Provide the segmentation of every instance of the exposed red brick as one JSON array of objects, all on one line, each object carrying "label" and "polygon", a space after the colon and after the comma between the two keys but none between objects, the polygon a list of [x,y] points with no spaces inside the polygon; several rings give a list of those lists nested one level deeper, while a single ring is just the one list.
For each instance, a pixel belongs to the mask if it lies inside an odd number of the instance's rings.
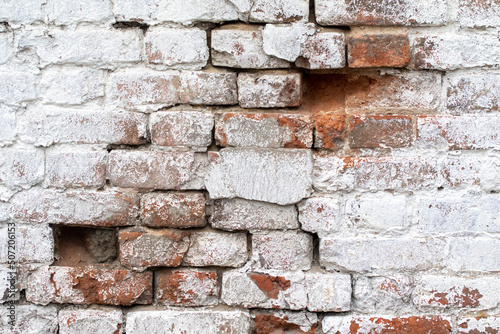
[{"label": "exposed red brick", "polygon": [[349,67],[357,68],[366,67],[406,67],[410,61],[410,46],[407,34],[372,34],[370,35],[357,35],[349,37],[348,46],[348,59]]},{"label": "exposed red brick", "polygon": [[445,292],[431,291],[434,295],[428,300],[428,304],[437,303],[444,306],[465,307],[478,307],[480,304],[480,300],[483,296],[478,289],[470,289],[467,287],[463,287],[461,291],[456,291],[456,289],[452,287],[451,291]]},{"label": "exposed red brick", "polygon": [[367,333],[365,329],[369,328],[373,329],[368,333],[385,334],[406,334],[410,333],[415,334],[436,334],[451,333],[451,325],[448,320],[438,316],[412,316],[408,317],[380,318],[375,317],[367,318],[356,317],[351,320],[349,334],[363,333]]},{"label": "exposed red brick", "polygon": [[301,325],[288,321],[288,316],[279,317],[269,314],[259,314],[255,316],[255,320],[254,324],[255,328],[255,334],[276,334],[280,333],[295,334],[312,334],[316,333],[317,324],[314,324],[310,330],[306,331],[301,330]]},{"label": "exposed red brick", "polygon": [[346,125],[346,116],[337,114],[323,114],[319,115],[315,115],[314,122],[315,120],[315,148],[333,149],[333,150],[337,149],[342,148],[344,141],[345,137]]},{"label": "exposed red brick", "polygon": [[369,148],[388,147],[399,148],[411,146],[412,132],[412,122],[410,116],[378,116],[354,116],[349,119],[349,126],[350,130],[349,141],[351,148]]},{"label": "exposed red brick", "polygon": [[287,280],[283,277],[277,276],[272,276],[265,274],[252,274],[250,277],[263,292],[265,292],[268,297],[273,299],[277,299],[280,291],[285,291],[289,288],[291,284],[289,280]]}]

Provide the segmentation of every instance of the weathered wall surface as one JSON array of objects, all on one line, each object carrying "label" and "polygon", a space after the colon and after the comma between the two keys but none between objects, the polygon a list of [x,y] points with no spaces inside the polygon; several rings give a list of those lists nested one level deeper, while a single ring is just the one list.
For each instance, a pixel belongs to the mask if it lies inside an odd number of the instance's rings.
[{"label": "weathered wall surface", "polygon": [[500,2],[494,0],[81,0],[0,0],[0,333],[128,333],[322,333],[326,334],[447,333],[463,334],[500,333]]}]

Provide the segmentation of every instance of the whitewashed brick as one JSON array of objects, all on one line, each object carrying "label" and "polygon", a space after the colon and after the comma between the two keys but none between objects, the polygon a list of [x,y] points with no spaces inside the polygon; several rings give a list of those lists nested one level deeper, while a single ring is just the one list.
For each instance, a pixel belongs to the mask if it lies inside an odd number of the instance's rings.
[{"label": "whitewashed brick", "polygon": [[202,231],[191,233],[189,250],[184,257],[183,261],[183,265],[192,266],[213,266],[236,267],[242,266],[248,260],[247,247],[247,238],[245,233],[238,233],[216,232]]},{"label": "whitewashed brick", "polygon": [[353,292],[353,309],[365,313],[371,313],[384,312],[384,313],[404,311],[412,307],[411,302],[415,285],[415,281],[413,276],[395,275],[384,277],[379,276],[371,277],[360,277],[355,280]]},{"label": "whitewashed brick", "polygon": [[121,310],[109,309],[74,309],[76,310],[63,309],[58,313],[59,333],[62,334],[90,334],[94,333],[111,334],[116,334],[122,332],[123,315]]},{"label": "whitewashed brick", "polygon": [[251,22],[259,22],[282,23],[301,21],[307,21],[309,14],[309,0],[275,0],[271,1],[267,0],[253,0],[249,18]]},{"label": "whitewashed brick", "polygon": [[500,172],[500,160],[493,156],[485,158],[467,157],[457,157],[447,156],[441,163],[439,167],[440,179],[439,183],[446,186],[456,188],[463,186],[477,186],[486,191],[495,191],[500,190],[500,180],[498,176]]},{"label": "whitewashed brick", "polygon": [[17,24],[27,24],[32,23],[36,21],[41,21],[43,18],[43,4],[47,1],[43,0],[28,0],[20,2],[17,0],[2,0],[0,8],[0,21],[10,22]]},{"label": "whitewashed brick", "polygon": [[221,66],[241,68],[254,68],[258,69],[277,68],[287,68],[291,65],[286,61],[269,55],[264,52],[263,45],[262,28],[244,29],[237,26],[233,28],[213,29],[211,42],[212,52],[212,64],[215,66]]},{"label": "whitewashed brick", "polygon": [[227,148],[210,154],[210,166],[205,178],[205,183],[210,195],[213,199],[238,197],[246,199],[268,202],[284,205],[296,203],[311,193],[311,181],[312,161],[310,151],[293,149],[277,150]]},{"label": "whitewashed brick", "polygon": [[302,57],[297,59],[296,64],[299,67],[315,70],[316,69],[331,69],[342,68],[346,66],[345,48],[346,42],[344,33],[333,31],[324,31],[308,37],[302,53]]},{"label": "whitewashed brick", "polygon": [[9,317],[9,309],[5,306],[1,306],[0,317],[0,332],[5,333],[39,334],[56,334],[58,329],[57,318],[57,307],[52,305],[48,306],[40,306],[28,304],[24,305],[18,305],[15,305],[16,321],[16,325],[12,326],[7,323],[11,320]]},{"label": "whitewashed brick", "polygon": [[489,317],[485,317],[481,318],[477,317],[463,318],[459,318],[457,326],[458,329],[457,334],[483,333],[488,333],[488,331],[492,333],[499,332],[500,330],[500,319],[494,315]]},{"label": "whitewashed brick", "polygon": [[0,103],[2,102],[8,105],[13,105],[34,100],[37,96],[36,84],[38,80],[37,76],[27,71],[25,72],[9,71],[9,70],[0,68]]},{"label": "whitewashed brick", "polygon": [[[20,298],[20,293],[19,293],[21,285],[19,281],[19,272],[17,268],[11,265],[4,264],[0,264],[0,307],[6,308],[10,305],[12,301],[18,301]],[[9,303],[5,302],[9,301]]]},{"label": "whitewashed brick", "polygon": [[12,36],[12,34],[8,33],[4,33],[0,32],[0,64],[7,62],[8,59],[13,55],[14,51],[14,49],[11,44]]},{"label": "whitewashed brick", "polygon": [[21,140],[39,146],[49,146],[55,143],[104,144],[121,144],[136,145],[144,142],[147,135],[147,116],[139,113],[123,112],[93,111],[89,109],[81,109],[51,108],[47,107],[40,110],[35,110],[25,113],[18,118],[18,129]]},{"label": "whitewashed brick", "polygon": [[222,333],[226,331],[230,333],[250,333],[251,327],[251,319],[248,312],[238,311],[198,310],[166,310],[164,311],[132,311],[127,314],[127,321],[126,330],[127,334],[147,334],[153,332],[157,334],[180,333],[187,334],[210,333]]},{"label": "whitewashed brick", "polygon": [[500,16],[500,5],[497,1],[493,0],[480,1],[476,0],[458,0],[458,10],[457,21],[461,27],[476,28],[496,27],[500,26],[500,22],[498,19]]},{"label": "whitewashed brick", "polygon": [[50,263],[53,261],[54,243],[52,229],[47,225],[38,226],[36,227],[27,225],[15,224],[13,227],[11,224],[0,227],[0,263],[8,263],[9,259],[9,254],[8,241],[12,239],[9,236],[9,228],[15,227],[15,241],[15,251],[14,249],[16,263]]},{"label": "whitewashed brick", "polygon": [[232,231],[237,230],[251,230],[284,229],[295,229],[299,228],[295,206],[280,206],[275,204],[253,201],[249,201],[237,198],[233,199],[229,199],[215,200],[213,204],[213,212],[211,218],[211,226],[214,228]]},{"label": "whitewashed brick", "polygon": [[344,270],[360,272],[375,272],[391,270],[425,270],[445,267],[446,263],[446,243],[438,239],[410,238],[379,239],[361,238],[340,238],[332,236],[320,238],[320,247],[319,251],[320,259],[320,264],[328,270]]},{"label": "whitewashed brick", "polygon": [[267,24],[263,32],[263,47],[265,52],[269,55],[277,57],[288,61],[293,62],[300,56],[303,54],[306,42],[310,36],[314,35],[317,31],[315,25],[311,23],[295,23],[297,24],[283,25],[279,25]]},{"label": "whitewashed brick", "polygon": [[469,238],[462,237],[460,238],[455,238],[450,241],[450,251],[449,255],[450,261],[449,269],[456,271],[468,271],[491,272],[496,272],[500,270],[500,240],[496,238],[485,238],[487,237]]},{"label": "whitewashed brick", "polygon": [[16,114],[12,111],[7,108],[0,107],[0,127],[2,130],[0,133],[0,142],[11,142],[15,140],[17,134],[16,123]]},{"label": "whitewashed brick", "polygon": [[150,127],[152,143],[162,146],[183,147],[190,147],[198,150],[205,151],[207,147],[211,145],[212,141],[212,131],[214,124],[214,118],[212,114],[208,112],[198,111],[170,111],[168,112],[158,112],[150,115]]},{"label": "whitewashed brick", "polygon": [[448,78],[447,99],[447,107],[453,114],[470,113],[484,111],[500,110],[500,101],[498,97],[500,94],[500,75],[491,73],[493,74],[475,75],[459,75]]},{"label": "whitewashed brick", "polygon": [[46,0],[45,10],[48,23],[54,23],[58,25],[68,25],[83,22],[94,22],[107,21],[112,18],[111,7],[111,2],[108,0]]},{"label": "whitewashed brick", "polygon": [[308,295],[308,303],[307,310],[315,312],[338,312],[349,311],[351,307],[351,279],[350,275],[342,274],[328,274],[320,273],[316,274],[308,273],[306,276],[306,283]]},{"label": "whitewashed brick", "polygon": [[301,230],[317,233],[330,233],[339,231],[341,227],[341,202],[338,198],[322,197],[313,197],[304,200],[298,204],[299,214],[299,220],[301,224]]},{"label": "whitewashed brick", "polygon": [[260,269],[300,270],[310,270],[313,257],[313,241],[311,235],[301,232],[291,231],[283,232],[271,232],[252,234],[252,261],[255,266]]},{"label": "whitewashed brick", "polygon": [[166,68],[179,69],[200,69],[206,65],[209,57],[209,52],[207,42],[207,34],[204,30],[193,28],[159,28],[153,27],[148,29],[144,40],[146,56],[149,62],[155,64],[162,65]]},{"label": "whitewashed brick", "polygon": [[246,108],[264,108],[287,107],[295,107],[300,105],[302,97],[301,78],[300,73],[276,73],[271,74],[263,73],[240,73],[238,76],[238,99],[241,107]]},{"label": "whitewashed brick", "polygon": [[444,33],[437,35],[417,35],[413,37],[411,43],[414,54],[413,55],[415,67],[419,69],[453,70],[458,69],[486,66],[497,66],[500,62],[500,42],[496,36],[488,35],[470,35],[450,33]]},{"label": "whitewashed brick", "polygon": [[93,100],[104,95],[104,72],[87,68],[62,68],[54,67],[45,70],[40,81],[40,94],[43,98],[44,102],[49,103],[78,105]]},{"label": "whitewashed brick", "polygon": [[6,148],[0,148],[0,184],[12,189],[19,187],[27,188],[40,182],[44,174],[44,151],[36,149]]}]

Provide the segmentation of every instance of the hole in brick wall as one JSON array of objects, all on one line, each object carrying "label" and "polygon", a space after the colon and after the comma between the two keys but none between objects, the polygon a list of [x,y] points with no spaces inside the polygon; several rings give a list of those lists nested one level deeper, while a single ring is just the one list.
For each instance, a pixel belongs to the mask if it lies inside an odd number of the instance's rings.
[{"label": "hole in brick wall", "polygon": [[320,112],[336,112],[343,113],[345,109],[345,98],[346,94],[345,90],[347,85],[347,75],[343,74],[319,74],[303,73],[304,88],[302,106],[299,108],[314,114]]},{"label": "hole in brick wall", "polygon": [[144,32],[148,30],[149,26],[148,24],[140,23],[142,22],[130,21],[125,21],[123,22],[117,22],[113,24],[113,27],[119,29],[141,28]]},{"label": "hole in brick wall", "polygon": [[116,231],[113,229],[97,229],[80,227],[54,226],[55,248],[55,260],[54,265],[61,266],[72,266],[76,267],[84,265],[100,263],[109,263],[114,261],[117,256],[117,242]]}]

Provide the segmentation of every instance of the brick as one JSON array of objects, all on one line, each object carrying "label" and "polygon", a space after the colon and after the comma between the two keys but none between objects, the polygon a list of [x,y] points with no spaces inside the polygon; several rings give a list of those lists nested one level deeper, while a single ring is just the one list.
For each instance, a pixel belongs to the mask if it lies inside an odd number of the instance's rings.
[{"label": "brick", "polygon": [[489,317],[485,317],[465,318],[459,318],[457,325],[457,334],[489,333],[495,334],[500,332],[500,321],[497,317],[491,316],[493,317]]},{"label": "brick", "polygon": [[60,25],[68,25],[81,22],[97,22],[108,21],[112,19],[111,4],[109,0],[93,0],[82,2],[78,0],[47,0],[45,8],[48,23],[54,23]]},{"label": "brick", "polygon": [[191,185],[198,179],[202,179],[203,176],[197,173],[198,160],[193,152],[174,152],[142,151],[112,150],[109,155],[108,177],[112,184],[122,187],[132,187],[148,189],[196,189],[199,188]]},{"label": "brick", "polygon": [[187,193],[177,192],[172,193],[152,193],[143,195],[141,199],[141,225],[152,227],[164,227],[181,228],[202,227],[206,225],[205,214],[205,208],[206,202],[204,193],[185,192]]},{"label": "brick", "polygon": [[151,142],[154,144],[162,146],[181,147],[188,147],[203,151],[212,144],[212,130],[214,126],[214,118],[212,114],[208,112],[192,111],[170,111],[168,112],[159,112],[151,114],[150,119]]},{"label": "brick", "polygon": [[411,117],[407,116],[395,116],[376,115],[372,116],[353,116],[349,118],[349,144],[351,148],[402,148],[411,146],[413,134],[413,130]]},{"label": "brick", "polygon": [[3,130],[0,133],[0,142],[9,143],[15,141],[17,133],[16,124],[16,114],[12,111],[7,108],[2,108],[0,105],[0,128]]},{"label": "brick", "polygon": [[144,142],[147,135],[146,125],[147,126],[146,115],[137,113],[127,112],[114,112],[59,108],[44,108],[40,110],[25,113],[24,115],[20,116],[18,122],[20,139],[26,142],[39,146],[48,146],[54,143],[102,144],[114,144],[137,145]]},{"label": "brick", "polygon": [[330,114],[317,114],[314,116],[315,128],[315,135],[314,148],[325,149],[330,149],[334,150],[342,148],[344,145],[344,141],[346,133],[346,115]]},{"label": "brick", "polygon": [[269,273],[248,273],[237,270],[225,271],[223,275],[221,300],[228,305],[232,306],[250,308],[305,310],[325,312],[332,311],[346,311],[350,310],[351,288],[350,276],[343,274],[316,274],[310,273],[273,271]]},{"label": "brick", "polygon": [[310,148],[313,143],[313,125],[310,115],[291,114],[263,113],[223,113],[218,117],[215,130],[215,138],[218,144],[222,146],[255,147],[282,148]]},{"label": "brick", "polygon": [[162,269],[155,272],[155,298],[156,302],[167,305],[180,306],[209,306],[218,304],[218,295],[219,291],[217,283],[217,273],[212,271],[185,269],[174,270],[168,269]]},{"label": "brick", "polygon": [[188,310],[140,311],[132,311],[128,313],[126,331],[130,334],[145,334],[153,332],[160,334],[166,334],[170,332],[187,334],[208,333],[222,333],[225,331],[229,333],[250,333],[251,327],[251,320],[248,311],[239,311],[235,310],[227,311],[209,310]]},{"label": "brick", "polygon": [[[286,232],[269,232],[254,234],[252,236],[252,261],[257,268],[266,269],[295,270],[309,270],[311,267],[313,254],[313,243],[312,236],[303,232],[290,231]],[[288,251],[284,252],[285,248]]]},{"label": "brick", "polygon": [[500,199],[496,194],[476,196],[464,196],[450,192],[443,196],[419,196],[416,201],[416,218],[415,225],[421,233],[429,234],[459,232],[459,231],[490,232],[495,233],[500,231]]},{"label": "brick", "polygon": [[500,16],[500,4],[493,0],[482,1],[478,0],[459,0],[458,5],[457,21],[461,27],[474,28],[479,28],[498,27],[500,23],[497,18]]},{"label": "brick", "polygon": [[408,111],[436,110],[440,104],[441,78],[439,74],[430,72],[418,72],[405,72],[396,75],[366,76],[359,76],[355,75],[347,77],[348,85],[348,89],[346,93],[345,105],[347,112],[361,112],[363,111],[372,113],[403,110]]},{"label": "brick", "polygon": [[447,23],[447,2],[442,0],[422,1],[417,1],[405,0],[399,1],[389,0],[381,2],[375,2],[368,0],[359,1],[351,0],[342,1],[330,0],[319,0],[315,2],[315,12],[317,22],[321,25],[346,26],[362,26],[366,25],[385,26],[439,26]]},{"label": "brick", "polygon": [[299,218],[302,230],[315,233],[328,233],[340,231],[341,225],[341,203],[339,199],[330,197],[312,197],[304,200],[298,204]]},{"label": "brick", "polygon": [[353,288],[353,309],[363,313],[392,312],[401,312],[413,307],[412,303],[413,293],[415,286],[415,279],[411,276],[397,275],[388,276],[360,277],[355,280]]},{"label": "brick", "polygon": [[123,326],[123,315],[121,310],[113,309],[80,309],[76,310],[64,309],[59,312],[58,318],[59,328],[59,334],[88,334],[95,333],[112,334],[121,333]]},{"label": "brick", "polygon": [[187,24],[199,22],[212,22],[235,21],[239,18],[238,12],[231,2],[222,0],[188,0],[183,2],[154,0],[147,3],[137,3],[126,0],[116,0],[114,3],[114,12],[115,16],[118,21],[135,21],[150,25],[154,25],[164,22],[173,22]]},{"label": "brick", "polygon": [[207,189],[212,199],[239,197],[245,199],[262,201],[285,205],[292,204],[298,202],[303,198],[309,196],[311,189],[311,178],[312,162],[310,150],[286,149],[281,150],[275,149],[226,148],[216,152],[210,152],[211,163],[205,179]]},{"label": "brick", "polygon": [[0,186],[2,185],[8,188],[13,189],[18,187],[27,188],[38,183],[43,179],[44,171],[44,152],[38,149],[8,148],[0,148]]},{"label": "brick", "polygon": [[[16,263],[50,263],[53,261],[54,245],[54,241],[52,229],[46,224],[34,227],[28,225],[24,225],[13,223],[8,223],[0,227],[0,263],[8,263],[10,260],[15,260]],[[15,258],[13,259],[9,256],[9,249],[11,252],[13,248],[9,248],[9,240],[14,240],[15,253],[14,251]],[[15,234],[8,233],[13,231],[13,227]],[[12,239],[12,235],[14,235],[16,239]]]},{"label": "brick", "polygon": [[440,168],[440,184],[441,184],[450,188],[456,188],[464,186],[476,186],[487,191],[496,191],[500,189],[500,183],[497,176],[500,171],[500,167],[498,159],[494,157],[485,158],[465,157],[455,157],[449,156],[442,161]]},{"label": "brick", "polygon": [[301,104],[302,89],[301,88],[301,77],[300,73],[281,73],[277,72],[273,74],[261,73],[240,73],[238,76],[238,98],[240,106],[244,108],[265,108],[288,107],[295,107]]},{"label": "brick", "polygon": [[287,23],[301,21],[307,21],[309,14],[309,2],[306,0],[279,0],[275,1],[263,0],[253,0],[249,18],[251,22],[253,22]]},{"label": "brick", "polygon": [[[498,260],[500,257],[500,240],[492,238],[483,237],[473,238],[457,237],[450,240],[449,263],[450,261],[449,269],[453,271],[492,272],[500,271],[500,263]],[[483,251],[487,248],[487,252]]]},{"label": "brick", "polygon": [[85,267],[65,267],[61,266],[49,267],[45,266],[38,269],[29,276],[26,292],[27,301],[38,304],[46,305],[50,303],[65,304],[99,304],[128,306],[134,304],[150,304],[152,300],[152,284],[153,276],[151,272],[137,273],[129,270]]},{"label": "brick", "polygon": [[262,28],[258,27],[247,29],[247,26],[225,26],[221,29],[216,29],[212,30],[211,46],[212,64],[215,66],[220,66],[242,68],[267,69],[270,68],[287,68],[291,65],[286,61],[264,53],[263,45]]},{"label": "brick", "polygon": [[354,35],[349,38],[348,43],[348,59],[349,67],[353,68],[374,67],[394,67],[398,68],[405,67],[410,63],[410,46],[407,34],[366,34],[364,35]]},{"label": "brick", "polygon": [[295,229],[299,228],[295,206],[282,206],[268,203],[253,201],[249,201],[237,198],[232,199],[215,200],[213,203],[213,210],[211,218],[211,225],[213,228],[231,231],[238,230],[258,230],[291,229]]},{"label": "brick", "polygon": [[469,35],[450,33],[444,33],[437,35],[418,35],[413,38],[412,42],[413,56],[415,68],[420,69],[452,70],[488,66],[497,66],[500,62],[500,42],[496,36],[488,35]]},{"label": "brick", "polygon": [[296,64],[299,67],[305,68],[313,70],[318,69],[331,69],[342,68],[346,66],[345,47],[345,36],[343,32],[331,31],[323,31],[311,36],[309,36],[305,43],[301,57],[297,59]]},{"label": "brick", "polygon": [[408,210],[410,202],[405,195],[393,194],[386,192],[378,192],[376,193],[366,193],[355,195],[350,195],[346,198],[345,203],[344,216],[347,220],[349,226],[357,230],[359,229],[376,230],[380,231],[401,230],[409,227],[410,221]]},{"label": "brick", "polygon": [[9,60],[9,58],[13,55],[15,50],[11,43],[11,42],[13,38],[13,34],[9,33],[1,33],[0,31],[0,64],[5,63]]},{"label": "brick", "polygon": [[5,333],[41,334],[53,334],[57,333],[58,324],[57,323],[57,307],[53,305],[47,306],[40,306],[28,304],[24,305],[19,305],[15,305],[15,326],[9,325],[10,317],[10,311],[7,306],[2,306],[0,313],[0,332]]},{"label": "brick", "polygon": [[105,227],[134,225],[138,215],[139,197],[136,191],[114,191],[110,190],[102,191],[93,191],[69,190],[63,193],[57,191],[36,189],[33,189],[16,194],[12,199],[10,209],[10,213],[11,217],[21,222],[38,223],[63,224],[68,225],[85,225]]},{"label": "brick", "polygon": [[248,258],[247,247],[247,237],[245,233],[211,232],[207,231],[191,232],[189,249],[184,258],[182,264],[185,266],[196,266],[200,267],[207,266],[239,267],[245,264]]},{"label": "brick", "polygon": [[108,67],[114,67],[118,64],[141,61],[142,47],[142,31],[139,29],[113,29],[101,28],[89,29],[85,26],[74,30],[52,29],[48,33],[44,30],[34,30],[22,36],[20,42],[20,47],[29,47],[33,48],[40,59],[41,66],[52,64],[69,64],[88,65]]},{"label": "brick", "polygon": [[123,105],[130,107],[153,105],[170,106],[178,104],[211,105],[228,105],[237,104],[237,96],[236,73],[224,71],[202,72],[164,72],[148,70],[129,70],[122,72],[116,72],[110,75],[108,86],[108,96],[113,100]]},{"label": "brick", "polygon": [[498,98],[500,94],[500,75],[494,74],[485,74],[481,75],[459,75],[448,78],[447,97],[446,106],[453,114],[468,113],[472,113],[484,111],[488,112],[493,110],[498,111],[500,108],[500,102]]},{"label": "brick", "polygon": [[54,187],[72,187],[79,186],[100,188],[105,185],[106,181],[107,151],[87,151],[70,149],[66,150],[57,149],[46,151],[46,175],[45,184]]},{"label": "brick", "polygon": [[36,86],[38,79],[36,76],[28,71],[22,72],[14,71],[0,68],[0,103],[2,102],[8,105],[14,105],[34,100],[37,96]]},{"label": "brick", "polygon": [[338,238],[334,236],[320,238],[319,254],[320,258],[320,264],[330,271],[337,270],[345,270],[363,273],[368,272],[372,273],[376,272],[394,270],[418,270],[439,269],[446,266],[445,256],[446,243],[439,239],[411,238],[383,238],[379,239],[361,238]]},{"label": "brick", "polygon": [[315,313],[303,312],[294,312],[278,310],[279,311],[272,311],[256,314],[254,317],[254,334],[260,334],[277,333],[291,331],[298,333],[312,334],[317,333],[316,330],[318,327],[318,318]]},{"label": "brick", "polygon": [[427,315],[425,316],[394,317],[386,316],[382,317],[364,316],[328,316],[322,319],[322,327],[325,334],[360,334],[364,333],[385,334],[393,333],[396,334],[410,333],[419,334],[443,334],[452,332],[451,318],[444,316],[437,316]]},{"label": "brick", "polygon": [[417,284],[417,288],[414,293],[414,303],[419,307],[442,309],[459,308],[487,309],[496,307],[500,300],[498,293],[500,286],[500,279],[493,277],[469,278],[465,278],[449,276],[433,276],[428,275],[422,277]]},{"label": "brick", "polygon": [[422,148],[463,149],[485,149],[494,148],[500,146],[500,137],[497,131],[500,126],[500,117],[463,116],[457,117],[447,116],[441,117],[437,116],[421,116],[417,118],[417,125],[418,145]]},{"label": "brick", "polygon": [[296,61],[298,57],[302,55],[303,53],[309,36],[313,36],[317,31],[316,26],[312,23],[295,23],[297,24],[281,25],[277,25],[267,24],[263,32],[263,47],[265,52],[270,55],[292,62]]},{"label": "brick", "polygon": [[104,71],[87,68],[64,68],[55,67],[44,70],[43,75],[40,81],[40,93],[45,103],[77,105],[82,104],[87,102],[104,96]]},{"label": "brick", "polygon": [[190,233],[171,229],[159,229],[133,228],[131,229],[121,230],[118,235],[120,263],[124,266],[131,269],[142,271],[150,267],[176,267],[180,265],[190,245]]},{"label": "brick", "polygon": [[149,62],[154,64],[163,65],[167,68],[180,69],[201,69],[206,65],[209,57],[209,52],[207,42],[207,35],[205,31],[197,28],[161,28],[153,27],[147,30],[144,41],[146,55]]},{"label": "brick", "polygon": [[[8,264],[2,264],[0,267],[0,280],[1,284],[0,289],[0,304],[8,305],[7,302],[15,301],[19,301],[20,295],[21,285],[18,278],[18,273],[17,268],[11,269]],[[0,329],[2,328],[0,324]]]},{"label": "brick", "polygon": [[0,21],[3,21],[18,24],[27,24],[32,23],[36,21],[41,21],[43,18],[43,6],[45,2],[44,0],[30,0],[24,1],[20,3],[16,0],[3,0],[2,5],[0,9]]}]

